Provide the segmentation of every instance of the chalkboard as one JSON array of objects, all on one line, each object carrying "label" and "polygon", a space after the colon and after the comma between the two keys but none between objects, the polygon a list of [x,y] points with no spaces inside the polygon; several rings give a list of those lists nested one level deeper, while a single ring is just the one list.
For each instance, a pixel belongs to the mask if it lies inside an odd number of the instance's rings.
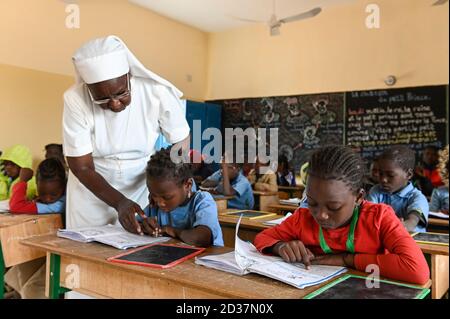
[{"label": "chalkboard", "polygon": [[257,218],[266,217],[275,215],[275,213],[265,212],[261,211],[243,210],[241,211],[234,212],[228,213],[225,214],[228,216],[233,216],[240,217],[242,214],[242,218],[256,219]]},{"label": "chalkboard", "polygon": [[417,233],[413,235],[413,237],[417,242],[437,244],[446,245],[450,244],[449,243],[449,235],[447,234],[433,233]]},{"label": "chalkboard", "polygon": [[420,87],[381,90],[346,92],[346,143],[360,149],[363,158],[371,159],[377,156],[387,148],[393,145],[407,145],[417,152],[423,150],[424,146],[433,145],[441,148],[448,143],[447,123],[448,119],[447,86],[426,86]]},{"label": "chalkboard", "polygon": [[330,93],[328,94],[300,95],[290,96],[268,97],[209,101],[223,106],[223,128],[240,128],[244,130],[250,127],[255,128],[278,128],[278,155],[285,155],[291,163],[297,173],[302,164],[309,159],[311,151],[323,145],[332,144],[342,144],[344,135],[344,93]]},{"label": "chalkboard", "polygon": [[143,247],[109,258],[108,261],[130,264],[161,268],[168,268],[197,255],[204,251],[204,248],[200,248],[167,244],[154,244]]},{"label": "chalkboard", "polygon": [[[375,281],[370,279],[366,283],[366,278],[353,275],[347,275],[327,285],[315,292],[305,297],[307,299],[422,299],[429,293],[429,289],[426,289],[409,285],[401,284],[384,280],[379,280]],[[372,288],[368,287],[367,283],[369,283]]]}]

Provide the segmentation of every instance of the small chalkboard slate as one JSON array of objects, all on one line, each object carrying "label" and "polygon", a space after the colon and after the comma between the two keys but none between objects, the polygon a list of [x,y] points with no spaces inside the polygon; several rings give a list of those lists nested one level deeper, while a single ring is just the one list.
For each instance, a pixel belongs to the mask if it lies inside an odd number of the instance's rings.
[{"label": "small chalkboard slate", "polygon": [[448,246],[449,244],[449,234],[435,233],[425,232],[427,233],[416,233],[412,235],[415,241],[421,243],[437,245],[444,245]]},{"label": "small chalkboard slate", "polygon": [[109,258],[106,260],[113,262],[137,265],[160,268],[167,268],[172,267],[178,264],[203,252],[206,248],[200,248],[187,246],[183,246],[171,244],[152,244]]},{"label": "small chalkboard slate", "polygon": [[246,210],[240,210],[242,211],[238,211],[227,213],[225,214],[228,216],[233,216],[240,217],[242,214],[242,218],[253,219],[261,218],[271,216],[277,215],[274,213],[260,211]]},{"label": "small chalkboard slate", "polygon": [[429,294],[430,290],[429,289],[385,280],[377,280],[365,277],[353,275],[346,275],[338,279],[306,296],[305,299],[422,299]]}]

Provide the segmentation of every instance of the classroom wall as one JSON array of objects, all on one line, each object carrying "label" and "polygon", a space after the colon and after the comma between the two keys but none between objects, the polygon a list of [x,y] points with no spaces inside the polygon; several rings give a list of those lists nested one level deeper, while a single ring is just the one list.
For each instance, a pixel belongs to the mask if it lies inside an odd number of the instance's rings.
[{"label": "classroom wall", "polygon": [[[22,130],[14,132],[14,140],[33,145],[33,153],[36,158],[42,157],[42,145],[49,141],[61,141],[61,124],[62,94],[73,82],[74,72],[71,57],[79,46],[90,39],[111,34],[120,36],[137,57],[150,69],[173,83],[184,92],[184,97],[193,100],[203,100],[206,93],[207,57],[207,34],[199,30],[187,26],[156,14],[148,10],[132,4],[125,0],[78,0],[80,11],[80,29],[70,29],[66,27],[66,3],[62,0],[0,0],[0,36],[2,43],[0,49],[1,81],[12,79],[13,83],[0,86],[0,94],[9,96],[7,104],[3,98],[0,104],[0,111],[3,119],[13,112],[14,118],[21,118]],[[14,124],[10,123],[6,126],[0,125],[0,150],[10,145],[5,140]],[[22,117],[43,108],[47,112],[41,116]],[[187,79],[188,73],[193,77],[191,83]],[[39,100],[35,94],[39,90]],[[50,124],[44,127],[40,123]]]},{"label": "classroom wall", "polygon": [[[209,35],[208,78],[207,100],[249,97],[256,97],[374,89],[387,87],[382,80],[389,74],[397,76],[397,84],[393,87],[405,87],[448,83],[449,28],[448,5],[432,7],[432,0],[380,0],[374,1],[358,0],[351,4],[326,8],[317,16],[310,19],[282,25],[280,36],[270,38],[268,27],[263,25],[257,25]],[[364,10],[369,3],[379,4],[381,21],[380,29],[366,29],[365,20],[368,14]]]},{"label": "classroom wall", "polygon": [[63,108],[62,103],[62,94],[73,81],[73,77],[0,64],[0,107],[1,111],[0,132],[0,149],[5,149],[16,144],[23,144],[29,147],[33,154],[33,160],[34,168],[44,157],[44,145],[51,143],[62,143],[62,130],[61,121]]}]

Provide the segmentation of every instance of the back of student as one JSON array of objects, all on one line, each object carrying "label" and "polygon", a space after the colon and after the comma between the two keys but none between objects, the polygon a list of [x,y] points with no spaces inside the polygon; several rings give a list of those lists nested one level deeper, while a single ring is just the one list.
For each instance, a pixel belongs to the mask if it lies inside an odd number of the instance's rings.
[{"label": "back of student", "polygon": [[[233,199],[228,200],[228,208],[241,209],[253,209],[254,205],[254,200],[253,191],[250,183],[247,178],[243,175],[241,167],[239,164],[227,163],[222,163],[222,169],[218,170],[205,180],[202,184],[203,187],[215,187],[215,193],[229,196],[233,196]],[[226,174],[222,173],[226,170]],[[229,190],[227,184],[227,183],[229,183]]]},{"label": "back of student", "polygon": [[254,169],[250,171],[247,177],[254,190],[258,191],[269,192],[277,192],[278,190],[277,176],[275,172],[269,168],[268,164],[262,164],[257,158]]}]

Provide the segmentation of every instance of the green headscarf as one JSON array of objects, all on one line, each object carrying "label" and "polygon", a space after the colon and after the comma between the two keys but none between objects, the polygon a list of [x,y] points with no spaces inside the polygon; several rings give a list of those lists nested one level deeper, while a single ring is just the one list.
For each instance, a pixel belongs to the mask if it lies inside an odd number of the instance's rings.
[{"label": "green headscarf", "polygon": [[[0,157],[1,162],[5,161],[10,161],[22,168],[32,168],[32,155],[30,150],[26,146],[18,144],[20,145],[15,145],[5,150],[3,154]],[[18,182],[19,178],[12,180],[6,176],[0,173],[0,200],[4,200],[10,198],[10,193],[12,186]],[[37,188],[35,179],[34,177],[28,181],[27,186],[27,198],[32,199],[36,196]]]}]

